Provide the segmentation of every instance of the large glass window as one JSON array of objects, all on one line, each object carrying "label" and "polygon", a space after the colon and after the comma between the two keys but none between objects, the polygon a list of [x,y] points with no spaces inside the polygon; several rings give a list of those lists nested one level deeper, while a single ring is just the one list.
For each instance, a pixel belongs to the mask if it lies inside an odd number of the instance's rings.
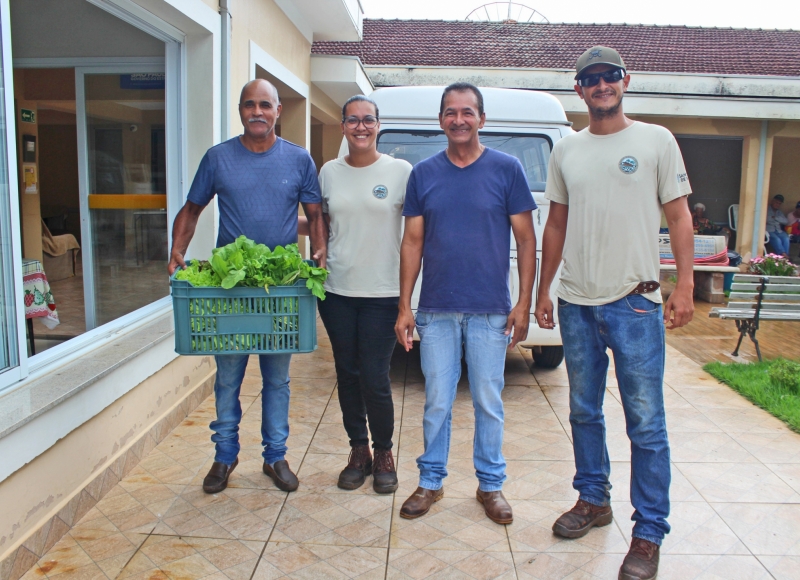
[{"label": "large glass window", "polygon": [[[551,148],[551,142],[546,137],[515,134],[481,133],[481,144],[517,157],[524,168],[531,191],[544,191]],[[446,136],[440,132],[410,132],[389,130],[379,135],[378,150],[393,157],[406,160],[413,165],[445,149],[447,145]]]}]

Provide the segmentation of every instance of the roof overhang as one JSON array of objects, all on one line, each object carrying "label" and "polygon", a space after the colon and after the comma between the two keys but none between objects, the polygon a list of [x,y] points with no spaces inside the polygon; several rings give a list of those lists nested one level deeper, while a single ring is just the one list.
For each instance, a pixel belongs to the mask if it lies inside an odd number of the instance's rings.
[{"label": "roof overhang", "polygon": [[359,0],[274,0],[277,4],[309,42],[318,41],[360,41],[362,37],[363,23],[363,11]]},{"label": "roof overhang", "polygon": [[339,56],[317,55],[311,55],[311,81],[340,107],[353,95],[368,95],[375,89],[358,57],[348,56]]},{"label": "roof overhang", "polygon": [[[800,77],[781,77],[638,72],[630,71],[631,81],[626,98],[626,112],[633,114],[777,120],[800,120]],[[458,81],[468,81],[478,86],[542,90],[552,94],[558,98],[568,113],[586,113],[586,106],[574,91],[574,71],[547,69],[392,66],[368,66],[364,68],[375,86],[404,86],[445,85]]]}]

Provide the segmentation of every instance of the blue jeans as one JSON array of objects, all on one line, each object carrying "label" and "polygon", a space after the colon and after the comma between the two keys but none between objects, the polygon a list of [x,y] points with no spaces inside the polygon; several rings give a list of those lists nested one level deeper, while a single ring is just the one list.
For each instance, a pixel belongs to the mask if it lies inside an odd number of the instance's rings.
[{"label": "blue jeans", "polygon": [[784,231],[769,232],[769,243],[773,248],[777,254],[784,254],[788,255],[790,242],[789,239],[789,235]]},{"label": "blue jeans", "polygon": [[606,350],[610,349],[614,356],[616,374],[626,422],[626,430],[631,443],[631,502],[635,510],[632,518],[634,522],[633,536],[660,544],[670,527],[666,520],[669,514],[670,456],[666,425],[663,391],[665,340],[661,306],[639,295],[630,295],[614,302],[599,306],[582,306],[558,300],[560,325],[570,386],[570,414],[576,470],[573,485],[583,501],[602,506],[610,502],[610,465],[606,442],[605,424],[602,409],[609,360]]},{"label": "blue jeans", "polygon": [[[262,379],[262,424],[261,429],[264,461],[270,464],[283,459],[287,450],[286,442],[289,434],[289,368],[292,354],[278,354],[274,355],[258,355]],[[239,395],[249,356],[245,355],[216,355],[217,372],[214,387],[217,418],[209,424],[214,433],[211,438],[215,445],[215,461],[231,465],[237,457],[240,449],[238,434],[242,413]]]},{"label": "blue jeans", "polygon": [[420,336],[421,367],[425,378],[426,399],[423,418],[424,452],[416,461],[420,472],[420,487],[433,490],[440,489],[446,476],[451,434],[452,410],[461,373],[462,348],[465,354],[475,419],[473,460],[480,489],[484,491],[499,491],[505,479],[505,461],[502,454],[504,411],[501,395],[504,385],[504,371],[506,351],[510,338],[504,334],[508,316],[499,314],[436,313],[418,312],[416,318],[417,331]]}]

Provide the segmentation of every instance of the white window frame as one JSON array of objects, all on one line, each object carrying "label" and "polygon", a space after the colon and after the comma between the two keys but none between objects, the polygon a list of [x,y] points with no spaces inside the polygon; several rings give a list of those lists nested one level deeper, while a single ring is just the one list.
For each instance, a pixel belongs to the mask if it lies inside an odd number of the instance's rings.
[{"label": "white window frame", "polygon": [[15,310],[12,314],[7,307],[6,312],[13,315],[15,322],[16,337],[10,334],[7,338],[9,346],[9,367],[0,372],[0,391],[19,381],[28,374],[25,309],[22,287],[21,238],[19,220],[14,218],[20,215],[19,202],[19,182],[17,168],[16,125],[16,115],[13,94],[13,61],[12,56],[9,0],[0,0],[0,40],[2,47],[3,84],[5,92],[5,134],[0,136],[5,140],[9,198],[9,219],[11,247],[10,258],[10,267],[1,275],[14,277],[9,287],[13,290]]},{"label": "white window frame", "polygon": [[[165,57],[157,60],[166,73],[165,112],[167,171],[167,222],[171,224],[185,201],[184,183],[188,183],[186,121],[186,34],[130,0],[85,0],[123,21],[165,42]],[[13,268],[17,311],[17,333],[18,365],[0,373],[0,391],[16,386],[31,375],[38,375],[48,371],[47,367],[54,364],[65,364],[88,351],[96,349],[170,311],[172,304],[169,295],[117,319],[87,331],[79,336],[31,357],[27,356],[24,309],[24,299],[21,293],[22,273],[19,223],[12,219]],[[2,36],[4,75],[6,94],[13,94],[13,68],[52,68],[75,67],[83,72],[124,72],[123,67],[152,65],[155,59],[138,57],[130,58],[113,57],[12,59],[9,0],[0,0],[0,21]],[[6,100],[9,187],[18,184],[14,99]],[[11,195],[11,216],[19,215],[18,196]],[[79,176],[84,168],[79,150]],[[86,127],[77,119],[79,132]],[[171,244],[171,232],[168,227],[168,244]],[[76,106],[84,101],[76,96]],[[83,83],[76,91],[83,91]]]}]

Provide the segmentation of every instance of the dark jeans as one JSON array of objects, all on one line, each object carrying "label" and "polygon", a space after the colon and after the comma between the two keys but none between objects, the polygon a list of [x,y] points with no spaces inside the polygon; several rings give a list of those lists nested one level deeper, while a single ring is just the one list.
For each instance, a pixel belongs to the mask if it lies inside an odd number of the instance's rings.
[{"label": "dark jeans", "polygon": [[[378,298],[347,297],[327,292],[325,301],[318,301],[320,314],[331,342],[337,375],[339,400],[345,429],[352,445],[368,445],[371,431],[374,448],[391,449],[394,423],[394,413],[389,373],[392,354],[396,340],[394,326],[397,317],[398,297]],[[369,433],[366,427],[369,419]]]}]

